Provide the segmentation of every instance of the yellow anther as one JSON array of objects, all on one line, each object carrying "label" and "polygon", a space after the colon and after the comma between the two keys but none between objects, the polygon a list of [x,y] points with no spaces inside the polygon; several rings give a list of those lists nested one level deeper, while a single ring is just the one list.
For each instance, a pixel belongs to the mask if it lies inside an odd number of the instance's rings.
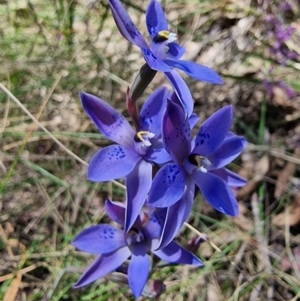
[{"label": "yellow anther", "polygon": [[158,32],[158,35],[162,37],[162,38],[166,38],[164,39],[168,40],[170,32],[166,30],[165,30]]},{"label": "yellow anther", "polygon": [[136,136],[138,137],[139,141],[143,141],[144,140],[142,136],[142,135],[146,135],[150,133],[147,131],[140,131],[138,132],[137,132]]}]

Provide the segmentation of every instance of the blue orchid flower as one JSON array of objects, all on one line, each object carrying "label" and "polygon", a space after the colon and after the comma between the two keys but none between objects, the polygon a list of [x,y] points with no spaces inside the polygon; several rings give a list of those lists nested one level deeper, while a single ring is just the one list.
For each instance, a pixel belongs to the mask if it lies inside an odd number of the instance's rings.
[{"label": "blue orchid flower", "polygon": [[190,92],[186,84],[179,74],[174,68],[180,69],[195,79],[214,84],[222,84],[223,82],[219,75],[211,69],[205,66],[193,62],[180,59],[185,52],[185,48],[176,43],[177,36],[168,30],[168,24],[162,8],[158,1],[151,0],[146,12],[146,22],[148,31],[151,38],[151,46],[149,46],[144,38],[132,21],[125,9],[122,5],[119,0],[109,0],[109,2],[114,19],[119,30],[123,37],[133,44],[139,47],[148,66],[152,69],[157,71],[164,72],[177,94],[188,116],[190,116],[193,110],[193,100]]},{"label": "blue orchid flower", "polygon": [[[97,258],[89,267],[80,278],[75,285],[75,287],[82,287],[114,271],[119,267],[130,257],[130,262],[128,268],[128,281],[131,289],[136,298],[140,296],[148,279],[150,268],[150,261],[147,253],[150,252],[154,254],[164,261],[179,264],[189,264],[195,266],[202,266],[203,262],[193,254],[182,247],[173,241],[167,246],[159,250],[157,248],[163,225],[165,216],[165,209],[158,210],[153,213],[149,210],[145,209],[140,214],[128,233],[120,229],[113,227],[108,224],[101,224],[90,227],[84,230],[76,236],[72,243],[75,247],[84,252],[95,254],[100,254]],[[125,212],[124,204],[114,202],[107,200],[105,204],[106,211],[109,217],[114,221],[122,225],[124,224]]]},{"label": "blue orchid flower", "polygon": [[165,229],[162,236],[160,244],[162,246],[166,245],[173,238],[188,216],[191,210],[194,196],[195,184],[197,185],[209,204],[217,210],[231,216],[238,216],[238,203],[230,187],[228,186],[244,186],[247,181],[224,167],[234,160],[242,151],[246,145],[246,141],[243,137],[237,136],[229,131],[233,120],[233,110],[232,106],[226,106],[219,110],[203,123],[194,140],[191,142],[190,126],[181,107],[173,101],[169,100],[163,117],[162,128],[163,141],[166,149],[174,161],[165,165],[159,170],[154,179],[149,193],[148,202],[151,206],[164,208],[168,208]]},{"label": "blue orchid flower", "polygon": [[126,208],[125,231],[129,230],[137,217],[147,197],[152,181],[152,167],[153,163],[162,164],[171,160],[171,158],[164,148],[161,136],[161,125],[162,115],[165,108],[167,99],[169,92],[164,86],[153,92],[143,105],[140,113],[138,123],[136,130],[129,124],[125,117],[108,104],[102,100],[93,95],[81,92],[80,96],[84,110],[105,137],[117,143],[103,148],[94,155],[88,166],[87,176],[89,180],[97,182],[109,181],[115,179],[126,177],[127,188],[126,193],[127,204]]}]

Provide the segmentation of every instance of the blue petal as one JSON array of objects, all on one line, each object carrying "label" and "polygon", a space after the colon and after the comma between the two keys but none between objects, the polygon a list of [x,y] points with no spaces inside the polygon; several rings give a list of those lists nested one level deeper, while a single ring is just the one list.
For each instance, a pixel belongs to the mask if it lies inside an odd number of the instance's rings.
[{"label": "blue petal", "polygon": [[232,137],[224,140],[224,141],[221,145],[212,155],[208,156],[209,161],[213,164],[210,168],[211,169],[216,169],[221,168],[232,162],[243,150],[246,146],[247,142],[246,142],[245,138],[238,136],[234,136]]},{"label": "blue petal", "polygon": [[98,128],[101,133],[108,139],[125,146],[133,146],[134,140],[135,132],[124,116],[122,115],[112,107],[108,104],[102,100],[88,93],[80,92],[80,96],[82,103],[83,107],[87,114],[93,121]]},{"label": "blue petal", "polygon": [[188,119],[189,124],[191,129],[193,129],[195,125],[199,122],[200,119],[196,113],[193,113]]},{"label": "blue petal", "polygon": [[163,122],[162,131],[163,139],[166,151],[170,154],[173,160],[178,164],[182,164],[189,154],[191,150],[191,136],[189,124],[188,119],[185,118],[185,114],[183,110],[180,106],[169,100],[163,118]]},{"label": "blue petal", "polygon": [[104,254],[112,252],[126,245],[124,234],[124,231],[115,228],[107,224],[100,224],[102,225],[97,225],[89,227],[81,232],[76,236],[72,242],[73,245],[81,251],[93,254]]},{"label": "blue petal", "polygon": [[229,186],[234,187],[241,187],[246,185],[247,184],[247,180],[246,179],[231,171],[225,168],[220,168],[222,169],[218,169],[210,171],[211,173],[215,174],[223,179]]},{"label": "blue petal", "polygon": [[203,266],[203,262],[195,256],[195,255],[183,248],[175,242],[171,242],[169,245],[162,249],[155,251],[153,251],[153,253],[163,260],[167,262],[175,263],[180,264],[189,264],[195,266],[199,266],[197,267]]},{"label": "blue petal", "polygon": [[186,113],[188,117],[193,113],[194,102],[190,91],[188,87],[177,71],[173,70],[172,70],[168,72],[165,72],[165,74],[173,88]]},{"label": "blue petal", "polygon": [[151,148],[148,151],[146,155],[147,160],[151,162],[153,162],[157,164],[163,164],[168,162],[171,161],[171,158],[168,152],[162,146],[158,148],[156,148],[155,144],[152,144]]},{"label": "blue petal", "polygon": [[89,267],[83,274],[74,286],[74,288],[78,288],[89,284],[95,281],[116,270],[131,254],[131,253],[128,247],[125,247],[107,255],[102,255],[97,258]]},{"label": "blue petal", "polygon": [[149,4],[147,9],[146,12],[146,21],[147,27],[149,34],[151,37],[153,40],[157,33],[163,30],[168,30],[168,23],[165,17],[165,15],[161,6],[159,2],[155,0],[152,0]]},{"label": "blue petal", "polygon": [[167,97],[169,96],[169,90],[165,87],[160,87],[153,92],[146,101],[143,106],[140,112],[140,116],[139,120],[140,130],[143,131],[149,131],[157,135],[157,136],[161,134],[162,115],[165,109],[167,101]]},{"label": "blue petal", "polygon": [[200,171],[196,171],[193,175],[193,178],[200,189],[204,197],[209,204],[217,210],[225,214],[232,216],[237,216],[239,211],[239,207],[236,199],[231,189],[223,179],[216,175],[210,172],[204,173]]},{"label": "blue petal", "polygon": [[127,195],[126,217],[125,220],[125,232],[128,232],[133,225],[137,218],[145,202],[152,183],[152,164],[142,160],[136,166],[132,172],[126,177]]},{"label": "blue petal", "polygon": [[175,42],[173,42],[168,44],[168,49],[169,47],[167,54],[167,58],[171,59],[175,59],[179,60],[183,55],[185,52],[185,47],[181,46],[177,43]]},{"label": "blue petal", "polygon": [[206,157],[216,151],[223,142],[228,133],[232,123],[233,119],[233,107],[229,105],[224,107],[216,112],[209,118],[203,123],[196,137],[195,142],[195,146],[192,152],[200,155]]},{"label": "blue petal", "polygon": [[185,189],[186,175],[184,170],[180,166],[170,163],[165,165],[159,170],[154,179],[149,193],[148,204],[154,207],[163,208],[168,207],[176,203],[180,199],[183,194]]},{"label": "blue petal", "polygon": [[186,220],[190,213],[192,208],[194,196],[195,185],[192,180],[188,179],[185,191],[183,195],[179,201],[167,209],[167,214],[163,228],[159,244],[157,247],[159,249],[163,248],[169,244],[175,237]]},{"label": "blue petal", "polygon": [[148,46],[145,40],[142,35],[136,27],[132,21],[130,17],[123,6],[122,5],[119,0],[109,0],[109,4],[111,8],[114,19],[119,30],[123,37],[133,44],[141,48],[144,47],[148,48]]},{"label": "blue petal", "polygon": [[171,71],[171,67],[158,57],[148,48],[143,47],[141,50],[145,60],[149,67],[154,70],[164,72],[169,72]]},{"label": "blue petal", "polygon": [[129,285],[135,297],[138,298],[141,294],[148,279],[149,272],[150,268],[150,261],[147,254],[146,245],[142,244],[137,244],[133,246],[133,254],[132,254],[128,269],[128,279]]},{"label": "blue petal", "polygon": [[162,231],[163,226],[165,223],[166,214],[167,210],[166,208],[161,208],[163,209],[156,209],[156,211],[149,215],[149,221],[145,224],[143,228],[143,232],[151,239],[156,239],[160,238]]},{"label": "blue petal", "polygon": [[112,220],[123,226],[125,221],[125,205],[122,203],[118,202],[114,202],[108,199],[107,199],[105,203],[105,209],[106,213],[109,217]]},{"label": "blue petal", "polygon": [[180,60],[166,59],[165,62],[166,63],[171,66],[175,68],[177,68],[183,71],[193,78],[197,80],[203,81],[208,83],[217,84],[223,84],[223,80],[221,78],[215,71],[210,68],[190,61]]},{"label": "blue petal", "polygon": [[133,149],[122,146],[116,145],[112,145],[102,149],[96,153],[90,162],[88,169],[87,176],[89,180],[99,182],[105,181],[109,181],[114,179],[121,178],[129,174],[133,169],[137,163],[141,158]]}]

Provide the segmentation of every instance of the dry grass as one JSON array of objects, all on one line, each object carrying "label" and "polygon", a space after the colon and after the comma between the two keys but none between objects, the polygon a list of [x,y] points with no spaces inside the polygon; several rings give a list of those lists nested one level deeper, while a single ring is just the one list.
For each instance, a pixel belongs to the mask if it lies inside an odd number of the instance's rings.
[{"label": "dry grass", "polygon": [[[134,74],[143,62],[137,49],[130,45],[120,36],[112,19],[106,1],[38,0],[0,1],[0,55],[1,64],[0,75],[0,196],[0,300],[134,300],[127,288],[102,280],[80,290],[72,290],[72,285],[92,258],[75,250],[69,244],[75,234],[88,225],[106,220],[103,205],[105,199],[124,200],[124,189],[116,183],[91,183],[86,180],[86,164],[96,150],[108,143],[97,132],[81,109],[78,96],[80,90],[92,93],[108,101],[125,114],[125,92]],[[272,80],[283,79],[299,93],[299,61],[291,61],[284,67],[268,52],[272,41],[268,39],[265,22],[267,6],[260,6],[254,1],[205,1],[178,0],[163,1],[172,29],[178,31],[179,40],[187,49],[186,58],[211,66],[223,75],[225,82],[224,86],[211,86],[186,78],[195,99],[195,109],[202,121],[223,104],[234,104],[236,117],[234,131],[245,136],[251,144],[232,168],[249,179],[249,185],[236,192],[240,203],[240,216],[232,220],[217,213],[198,197],[188,223],[209,237],[209,241],[202,244],[197,254],[206,262],[205,267],[199,270],[188,267],[168,267],[155,271],[153,277],[163,279],[168,289],[159,300],[205,300],[210,301],[235,300],[300,300],[300,262],[299,239],[300,211],[299,174],[300,96],[290,99],[278,87],[271,98],[261,84],[270,66],[276,68]],[[300,11],[296,3],[292,2],[294,15],[285,21],[296,26],[296,31],[288,46],[299,54],[300,23],[297,17]],[[125,1],[138,27],[145,31],[143,13],[148,1],[142,1],[139,8],[134,1]],[[183,227],[177,239],[183,244],[196,234],[189,228]],[[163,77],[158,75],[151,84],[148,93],[162,83]],[[279,15],[278,5],[274,2],[270,8]]]}]

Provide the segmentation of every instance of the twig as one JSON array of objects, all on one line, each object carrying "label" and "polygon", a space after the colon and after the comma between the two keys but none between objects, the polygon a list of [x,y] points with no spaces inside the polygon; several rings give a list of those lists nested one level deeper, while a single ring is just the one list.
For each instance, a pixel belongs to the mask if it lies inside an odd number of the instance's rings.
[{"label": "twig", "polygon": [[298,157],[291,155],[287,155],[287,154],[282,152],[281,150],[267,146],[261,145],[248,144],[246,150],[253,151],[260,151],[267,152],[274,156],[285,160],[300,165],[300,160]]}]

